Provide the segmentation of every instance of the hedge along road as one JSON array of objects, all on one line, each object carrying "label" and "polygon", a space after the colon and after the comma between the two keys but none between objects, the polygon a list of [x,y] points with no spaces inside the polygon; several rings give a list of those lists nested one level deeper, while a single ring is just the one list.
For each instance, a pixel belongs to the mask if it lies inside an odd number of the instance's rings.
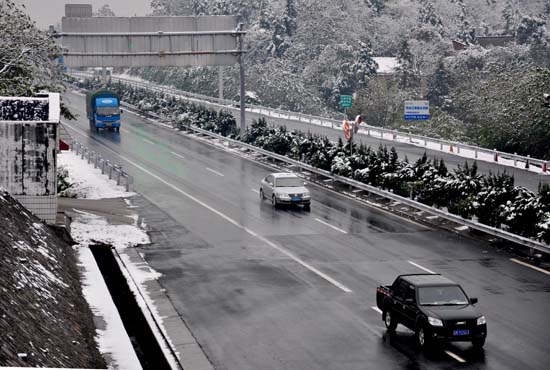
[{"label": "hedge along road", "polygon": [[[400,369],[411,368],[542,369],[546,367],[550,345],[545,339],[550,328],[546,313],[550,300],[550,279],[548,275],[511,261],[512,256],[443,231],[432,230],[362,205],[326,190],[310,186],[314,200],[310,213],[297,209],[273,209],[268,201],[260,202],[257,192],[260,179],[270,171],[258,164],[149,123],[129,113],[123,116],[124,131],[91,133],[85,120],[83,97],[67,93],[67,104],[80,115],[78,122],[68,125],[70,133],[85,145],[120,164],[135,177],[135,190],[141,193],[149,205],[139,209],[155,239],[163,242],[139,249],[151,267],[163,274],[160,283],[216,368],[231,369]],[[489,321],[489,337],[484,352],[474,352],[469,344],[451,345],[432,354],[416,353],[411,333],[401,328],[395,336],[386,336],[379,312],[374,311],[376,286],[381,283],[389,284],[400,273],[422,273],[424,269],[439,272],[462,283],[468,294],[481,298],[479,305]]]},{"label": "hedge along road", "polygon": [[[419,158],[426,152],[430,158],[434,158],[443,159],[450,170],[462,166],[467,162],[471,165],[475,160],[469,159],[453,154],[435,150],[427,149],[401,142],[389,141],[359,133],[355,135],[356,142],[361,142],[376,149],[381,144],[389,147],[394,146],[398,152],[401,159],[407,158],[411,161],[415,161]],[[503,172],[505,171],[514,176],[516,185],[523,186],[528,189],[536,192],[540,183],[550,183],[550,175],[538,175],[537,173],[517,168],[479,160],[477,163],[479,172],[485,174]],[[291,120],[267,116],[252,112],[246,112],[246,121],[248,125],[260,117],[264,117],[270,125],[280,126],[284,125],[289,130],[300,130],[304,132],[309,131],[316,134],[326,135],[330,140],[337,141],[339,137],[345,140],[343,130]],[[224,107],[223,109],[230,110],[235,117],[237,122],[240,122],[240,110],[232,107]],[[201,104],[211,107],[215,109],[220,109],[219,105],[201,101]]]}]

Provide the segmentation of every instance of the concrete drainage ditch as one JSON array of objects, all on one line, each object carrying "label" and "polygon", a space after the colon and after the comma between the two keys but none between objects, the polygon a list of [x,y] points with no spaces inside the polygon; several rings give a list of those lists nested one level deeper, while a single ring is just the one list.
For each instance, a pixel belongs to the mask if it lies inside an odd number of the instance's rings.
[{"label": "concrete drainage ditch", "polygon": [[110,245],[98,244],[89,247],[95,259],[121,318],[124,326],[131,341],[137,356],[144,370],[172,369],[166,359],[160,346],[156,339],[129,286],[117,262]]}]

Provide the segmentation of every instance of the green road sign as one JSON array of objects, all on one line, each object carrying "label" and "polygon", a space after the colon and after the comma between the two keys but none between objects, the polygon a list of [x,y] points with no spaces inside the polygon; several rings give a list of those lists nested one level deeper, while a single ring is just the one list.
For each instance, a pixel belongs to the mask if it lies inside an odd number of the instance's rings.
[{"label": "green road sign", "polygon": [[340,99],[340,103],[341,107],[346,108],[350,108],[352,105],[352,96],[348,95],[341,95]]}]

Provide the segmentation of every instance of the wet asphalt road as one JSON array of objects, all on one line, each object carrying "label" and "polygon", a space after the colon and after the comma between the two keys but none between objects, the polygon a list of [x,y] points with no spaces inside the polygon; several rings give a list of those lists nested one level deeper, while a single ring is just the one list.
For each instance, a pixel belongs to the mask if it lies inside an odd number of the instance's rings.
[{"label": "wet asphalt road", "polygon": [[[298,208],[274,209],[257,194],[260,179],[271,171],[262,166],[165,129],[154,126],[131,114],[125,113],[120,134],[109,132],[91,133],[85,120],[84,97],[68,94],[65,101],[82,117],[68,130],[78,141],[118,163],[135,176],[135,188],[140,194],[140,212],[151,231],[154,245],[141,249],[148,263],[163,276],[160,280],[179,313],[183,317],[216,369],[253,370],[288,369],[546,369],[550,360],[550,343],[547,338],[550,331],[550,276],[510,261],[511,256],[480,243],[437,230],[433,230],[367,207],[328,191],[310,186],[314,200],[310,213]],[[487,317],[489,334],[485,350],[476,353],[469,344],[452,344],[432,353],[420,353],[414,348],[412,333],[400,326],[396,335],[387,336],[380,315],[375,309],[375,288],[380,284],[390,284],[399,273],[423,273],[423,268],[439,272],[461,283],[469,295],[480,298],[478,306]],[[457,355],[461,362],[444,351]]]}]

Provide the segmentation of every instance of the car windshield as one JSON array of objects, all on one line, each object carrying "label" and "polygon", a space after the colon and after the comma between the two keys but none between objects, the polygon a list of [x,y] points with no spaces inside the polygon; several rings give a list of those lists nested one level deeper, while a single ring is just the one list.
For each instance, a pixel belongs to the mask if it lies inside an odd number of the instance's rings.
[{"label": "car windshield", "polygon": [[97,110],[97,114],[101,116],[118,115],[119,113],[119,109],[118,107],[114,107],[107,106],[103,107],[98,107]]},{"label": "car windshield", "polygon": [[468,302],[467,298],[462,290],[459,286],[435,286],[431,287],[420,287],[418,291],[419,305],[460,305],[467,304]]},{"label": "car windshield", "polygon": [[280,178],[276,178],[276,186],[279,187],[299,187],[303,186],[303,182],[300,178],[290,177],[286,178],[282,177]]}]

